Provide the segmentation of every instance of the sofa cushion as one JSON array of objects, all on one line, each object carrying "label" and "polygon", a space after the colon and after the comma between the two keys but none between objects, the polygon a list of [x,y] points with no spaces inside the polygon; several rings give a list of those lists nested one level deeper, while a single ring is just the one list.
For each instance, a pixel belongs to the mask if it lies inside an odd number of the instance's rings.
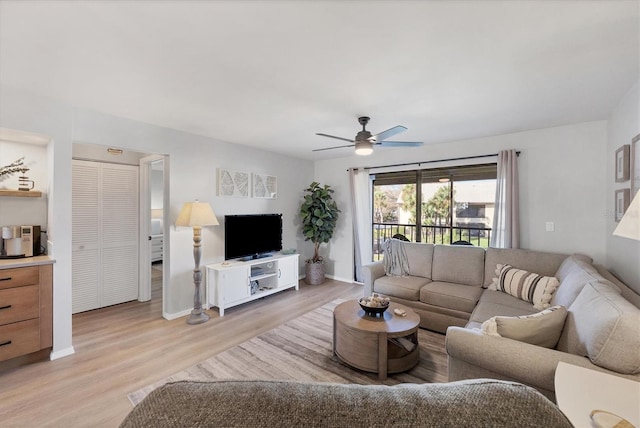
[{"label": "sofa cushion", "polygon": [[594,266],[582,259],[571,256],[562,264],[557,273],[557,277],[560,281],[558,288],[554,294],[551,301],[551,305],[561,305],[568,307],[572,304],[587,283],[600,281],[604,279],[597,271]]},{"label": "sofa cushion", "polygon": [[413,276],[396,277],[390,276],[384,276],[375,280],[373,288],[373,291],[384,295],[393,296],[407,300],[419,301],[420,290],[424,285],[430,282],[428,278]]},{"label": "sofa cushion", "polygon": [[504,316],[516,316],[532,314],[538,312],[531,304],[505,293],[485,290],[480,298],[478,303],[471,316],[470,321],[481,323],[492,317],[497,315]]},{"label": "sofa cushion", "polygon": [[640,310],[622,297],[617,289],[605,284],[593,282],[586,285],[570,307],[562,337],[558,345],[558,349],[578,355],[587,356],[594,364],[620,373],[631,374],[640,373]]},{"label": "sofa cushion", "polygon": [[554,276],[561,282],[565,279],[565,277],[577,267],[581,267],[588,270],[595,270],[592,264],[592,259],[585,255],[577,254],[573,254],[565,259],[562,263],[558,268]]},{"label": "sofa cushion", "polygon": [[509,264],[518,268],[537,273],[546,276],[554,276],[560,265],[567,257],[567,255],[537,251],[520,249],[508,249],[488,248],[486,252],[485,261],[485,267],[484,286],[488,287],[491,283],[494,276],[494,269],[497,264]]},{"label": "sofa cushion", "polygon": [[420,301],[432,305],[460,311],[471,313],[476,305],[483,290],[480,286],[474,287],[458,284],[435,281],[427,284],[420,289]]},{"label": "sofa cushion", "polygon": [[482,285],[484,274],[484,261],[485,249],[478,247],[462,246],[434,245],[432,272],[431,280],[454,283],[473,286],[478,285]]},{"label": "sofa cushion", "polygon": [[483,323],[481,328],[483,333],[512,339],[548,348],[554,348],[559,340],[565,321],[567,314],[567,309],[562,306],[554,306],[539,312],[528,315],[514,317],[494,316]]},{"label": "sofa cushion", "polygon": [[544,276],[524,270],[515,268],[510,265],[503,265],[497,264],[495,272],[497,276],[489,287],[489,290],[504,292],[525,301],[532,303],[535,309],[541,310],[549,307],[552,296],[559,284],[558,280],[554,277],[550,277]]},{"label": "sofa cushion", "polygon": [[629,287],[614,275],[604,266],[599,264],[594,264],[594,266],[597,270],[599,274],[616,287],[620,292],[623,297],[637,307],[640,308],[640,295]]},{"label": "sofa cushion", "polygon": [[409,267],[409,274],[415,276],[419,276],[427,278],[431,278],[432,263],[434,244],[421,243],[405,242],[403,244],[407,256]]}]

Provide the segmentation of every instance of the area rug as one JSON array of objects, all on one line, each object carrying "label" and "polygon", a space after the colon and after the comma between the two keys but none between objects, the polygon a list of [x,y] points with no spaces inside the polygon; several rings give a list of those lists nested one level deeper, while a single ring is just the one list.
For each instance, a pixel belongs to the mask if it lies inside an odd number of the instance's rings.
[{"label": "area rug", "polygon": [[133,405],[139,403],[149,392],[168,382],[182,380],[195,380],[200,381],[230,379],[243,380],[291,380],[303,382],[319,382],[392,385],[400,383],[427,383],[447,381],[447,358],[444,348],[444,336],[419,328],[420,362],[409,372],[390,375],[386,380],[379,380],[377,374],[364,372],[350,367],[340,362],[332,353],[333,309],[343,301],[338,299],[225,351],[174,375],[129,394],[128,397]]}]

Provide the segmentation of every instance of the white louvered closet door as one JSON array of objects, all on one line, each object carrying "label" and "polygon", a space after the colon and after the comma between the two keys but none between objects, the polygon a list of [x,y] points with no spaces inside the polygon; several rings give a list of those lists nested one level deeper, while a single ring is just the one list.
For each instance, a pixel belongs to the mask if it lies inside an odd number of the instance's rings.
[{"label": "white louvered closet door", "polygon": [[109,164],[73,160],[73,313],[84,311],[138,299],[138,166]]},{"label": "white louvered closet door", "polygon": [[138,199],[139,182],[138,177],[138,166],[107,164],[102,164],[102,276],[103,280],[102,295],[102,307],[137,299],[138,295]]},{"label": "white louvered closet door", "polygon": [[100,170],[99,165],[94,162],[78,161],[74,160],[72,164],[72,312],[76,313],[100,307],[99,283],[100,277],[100,250],[99,236],[101,219],[100,214]]}]

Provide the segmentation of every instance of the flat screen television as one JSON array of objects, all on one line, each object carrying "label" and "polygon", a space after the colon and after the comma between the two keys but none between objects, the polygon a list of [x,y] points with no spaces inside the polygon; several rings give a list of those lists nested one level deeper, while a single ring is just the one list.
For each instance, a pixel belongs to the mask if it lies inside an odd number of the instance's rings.
[{"label": "flat screen television", "polygon": [[225,260],[242,258],[246,260],[270,256],[270,253],[282,250],[282,214],[254,214],[250,215],[225,215]]}]

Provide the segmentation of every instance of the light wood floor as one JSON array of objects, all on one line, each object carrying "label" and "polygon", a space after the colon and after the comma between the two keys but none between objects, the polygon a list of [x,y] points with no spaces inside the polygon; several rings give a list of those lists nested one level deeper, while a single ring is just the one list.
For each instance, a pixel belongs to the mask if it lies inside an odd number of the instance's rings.
[{"label": "light wood floor", "polygon": [[300,291],[290,290],[227,310],[224,317],[219,317],[216,309],[207,311],[212,318],[206,323],[193,326],[187,325],[184,318],[170,321],[162,319],[159,280],[155,277],[152,300],[146,303],[132,302],[74,315],[73,320],[73,343],[76,354],[53,361],[40,362],[17,368],[0,368],[0,427],[117,427],[132,407],[127,398],[127,394],[193,365],[209,357],[338,298],[352,298],[361,296],[362,286],[330,280],[321,285],[311,286],[301,282]]}]

